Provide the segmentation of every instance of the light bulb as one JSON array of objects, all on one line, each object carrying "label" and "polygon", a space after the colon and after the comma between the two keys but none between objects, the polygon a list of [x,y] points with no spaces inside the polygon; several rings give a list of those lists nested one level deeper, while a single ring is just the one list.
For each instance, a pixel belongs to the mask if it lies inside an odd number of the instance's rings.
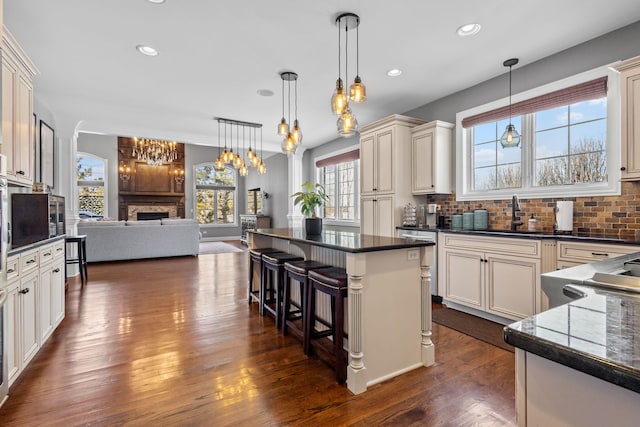
[{"label": "light bulb", "polygon": [[288,134],[289,130],[289,126],[286,121],[284,117],[283,116],[277,128],[277,134],[280,135],[284,135]]},{"label": "light bulb", "polygon": [[342,79],[340,77],[336,83],[336,88],[334,92],[331,100],[331,104],[332,110],[334,114],[338,115],[342,114],[347,106],[347,97],[344,90],[343,85]]},{"label": "light bulb", "polygon": [[362,84],[360,76],[356,76],[353,83],[350,88],[350,93],[349,97],[353,102],[358,103],[363,102],[366,98],[366,87]]},{"label": "light bulb", "polygon": [[301,129],[300,129],[298,119],[294,120],[294,124],[293,129],[291,133],[294,141],[297,144],[301,143],[302,139],[302,134]]}]

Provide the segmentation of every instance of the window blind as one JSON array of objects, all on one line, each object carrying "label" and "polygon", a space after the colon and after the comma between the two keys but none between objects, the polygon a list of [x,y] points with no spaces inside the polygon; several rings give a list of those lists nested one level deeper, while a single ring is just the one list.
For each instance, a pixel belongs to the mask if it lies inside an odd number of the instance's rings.
[{"label": "window blind", "polygon": [[[511,105],[511,116],[515,117],[520,115],[532,113],[588,100],[601,98],[606,96],[607,92],[607,77],[605,76],[600,78],[562,89],[519,102]],[[479,124],[497,121],[510,117],[510,110],[509,105],[503,107],[464,118],[461,125],[466,128],[475,126]]]},{"label": "window blind", "polygon": [[317,168],[321,168],[329,166],[356,160],[360,159],[359,158],[359,148],[354,150],[350,151],[320,160],[316,161],[315,165]]}]

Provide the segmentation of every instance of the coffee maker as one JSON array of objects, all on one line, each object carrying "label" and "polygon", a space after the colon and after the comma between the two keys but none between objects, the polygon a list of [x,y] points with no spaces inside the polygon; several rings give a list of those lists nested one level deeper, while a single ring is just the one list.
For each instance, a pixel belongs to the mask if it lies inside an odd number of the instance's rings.
[{"label": "coffee maker", "polygon": [[436,228],[437,224],[437,214],[439,210],[439,205],[435,204],[427,204],[426,216],[426,220],[425,220],[427,229],[428,228]]}]

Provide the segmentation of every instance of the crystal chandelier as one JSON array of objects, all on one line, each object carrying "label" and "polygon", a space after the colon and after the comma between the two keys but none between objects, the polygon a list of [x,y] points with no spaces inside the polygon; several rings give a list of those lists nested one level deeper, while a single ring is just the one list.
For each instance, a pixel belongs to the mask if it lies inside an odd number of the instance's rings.
[{"label": "crystal chandelier", "polygon": [[176,142],[172,142],[152,139],[140,138],[133,138],[134,141],[132,153],[133,157],[148,164],[148,165],[159,166],[165,163],[170,163],[177,159],[177,155]]}]

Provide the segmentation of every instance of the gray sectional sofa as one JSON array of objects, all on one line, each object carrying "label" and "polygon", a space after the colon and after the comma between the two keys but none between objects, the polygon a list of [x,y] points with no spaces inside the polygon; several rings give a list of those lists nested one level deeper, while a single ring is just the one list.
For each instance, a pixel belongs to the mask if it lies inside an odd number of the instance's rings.
[{"label": "gray sectional sofa", "polygon": [[86,235],[87,255],[87,262],[93,262],[192,255],[197,256],[199,252],[200,231],[197,221],[192,219],[164,219],[160,220],[138,221],[80,221],[77,227],[79,235]]}]

